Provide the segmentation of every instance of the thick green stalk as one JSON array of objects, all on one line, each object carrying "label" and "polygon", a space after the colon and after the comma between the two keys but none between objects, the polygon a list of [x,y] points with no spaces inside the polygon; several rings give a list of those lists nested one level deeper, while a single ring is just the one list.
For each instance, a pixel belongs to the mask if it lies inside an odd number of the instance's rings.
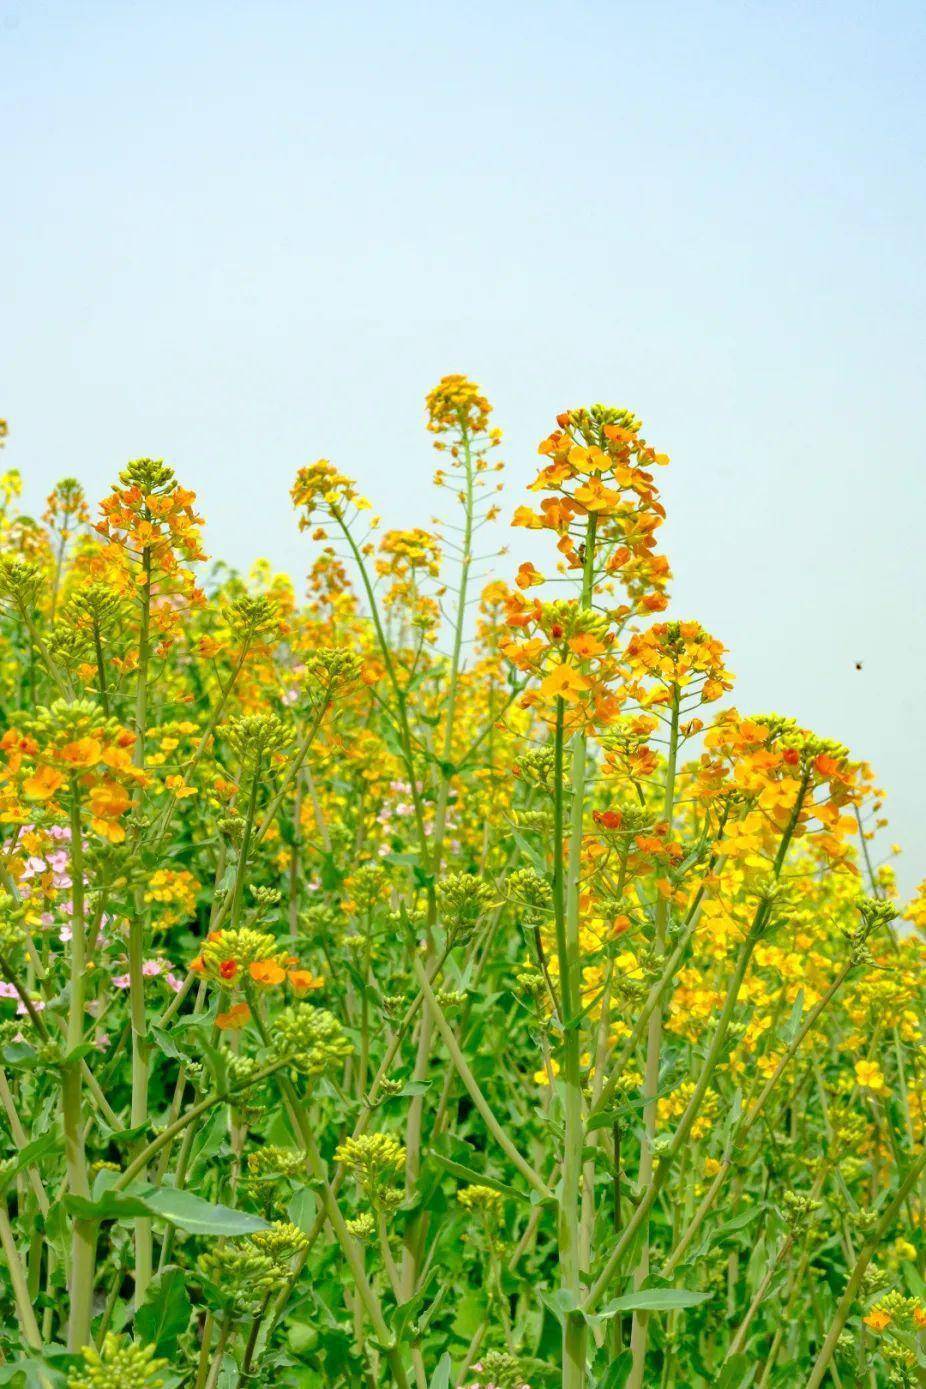
[{"label": "thick green stalk", "polygon": [[[568,856],[562,894],[564,905],[562,929],[564,956],[560,961],[564,1037],[563,1044],[564,1147],[558,1231],[562,1287],[578,1302],[582,1293],[581,1278],[582,1154],[584,1143],[581,1073],[582,1036],[580,1027],[582,963],[580,933],[580,900],[587,750],[587,736],[581,727],[572,735]],[[578,1313],[566,1313],[563,1335],[563,1389],[581,1389],[585,1382],[587,1335],[587,1323]],[[587,611],[592,605],[595,571],[596,514],[591,512],[587,521],[582,582],[579,611]],[[562,761],[563,707],[559,700],[556,734]],[[562,778],[557,774],[556,793],[561,805]]]},{"label": "thick green stalk", "polygon": [[[150,1063],[145,1004],[145,981],[143,971],[145,939],[145,908],[143,892],[140,888],[136,893],[133,914],[129,923],[128,962],[132,1045],[131,1126],[136,1129],[147,1124]],[[152,568],[151,549],[146,546],[142,553],[143,576],[139,638],[139,659],[136,690],[134,763],[139,769],[144,769],[147,714]],[[152,1227],[149,1219],[137,1218],[134,1225],[134,1299],[136,1308],[141,1307],[152,1273]],[[140,810],[141,794],[140,790],[136,798],[136,813]]]},{"label": "thick green stalk", "polygon": [[[473,532],[474,479],[471,443],[468,430],[462,430],[463,454],[465,471],[464,528],[458,597],[446,701],[442,757],[445,768],[451,763],[454,745],[456,707],[466,612]],[[451,781],[451,775],[442,767],[433,831],[433,867],[435,872],[439,871],[445,833]]]},{"label": "thick green stalk", "polygon": [[[642,1145],[639,1170],[639,1187],[644,1191],[653,1177],[653,1146],[656,1134],[657,1102],[663,1033],[663,1009],[661,998],[649,1016],[643,1089],[644,1141]],[[675,785],[679,742],[680,689],[675,684],[672,694],[670,733],[663,807],[663,818],[671,832],[674,816]],[[648,1334],[647,1313],[634,1312],[631,1331],[632,1367],[627,1389],[642,1389]],[[660,894],[655,907],[655,951],[661,959],[665,954],[668,907],[667,899]],[[639,1288],[649,1274],[650,1262],[649,1227],[648,1221],[644,1230],[639,1262],[634,1276],[634,1288]]]},{"label": "thick green stalk", "polygon": [[[71,830],[72,936],[70,943],[70,993],[66,1038],[67,1060],[62,1070],[62,1109],[68,1189],[73,1196],[89,1197],[90,1193],[85,1152],[81,1061],[73,1058],[83,1042],[87,963],[83,849],[78,787],[72,778],[70,825]],[[69,1304],[68,1349],[76,1351],[89,1342],[96,1244],[96,1224],[76,1218],[72,1223]]]},{"label": "thick green stalk", "polygon": [[[473,461],[468,430],[464,426],[462,433],[466,482],[464,503],[465,513],[463,546],[458,597],[445,708],[441,767],[429,855],[431,873],[436,876],[440,874],[452,776],[449,770],[454,747],[456,713],[472,544],[474,491]],[[406,1191],[411,1196],[419,1176],[425,1103],[425,1092],[412,1097],[406,1123]],[[410,1223],[406,1233],[402,1264],[402,1287],[406,1299],[414,1293],[428,1218],[426,1210],[421,1209]],[[433,1042],[434,1018],[427,1003],[422,1012],[413,1079],[425,1083]],[[434,953],[432,930],[436,917],[436,901],[430,892],[427,947],[429,962]]]}]

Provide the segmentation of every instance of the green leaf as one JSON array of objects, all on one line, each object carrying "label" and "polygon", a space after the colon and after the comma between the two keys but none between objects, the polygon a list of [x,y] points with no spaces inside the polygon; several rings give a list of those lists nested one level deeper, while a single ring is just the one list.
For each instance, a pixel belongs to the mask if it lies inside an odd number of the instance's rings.
[{"label": "green leaf", "polygon": [[192,1147],[189,1165],[189,1174],[192,1175],[198,1165],[216,1154],[224,1142],[227,1132],[227,1118],[224,1107],[219,1106],[211,1122],[198,1136]]},{"label": "green leaf", "polygon": [[258,1216],[206,1201],[191,1192],[170,1187],[155,1187],[149,1184],[137,1183],[124,1190],[114,1190],[110,1184],[117,1177],[113,1172],[103,1171],[97,1176],[92,1199],[67,1194],[61,1202],[69,1212],[88,1220],[124,1220],[146,1215],[164,1220],[191,1235],[239,1237],[268,1227],[267,1222]]},{"label": "green leaf", "polygon": [[566,1317],[578,1310],[580,1303],[577,1294],[570,1290],[563,1288],[558,1288],[548,1293],[540,1290],[539,1296],[542,1303],[551,1313],[560,1325],[564,1325]]},{"label": "green leaf", "polygon": [[146,1342],[154,1344],[159,1355],[171,1358],[175,1353],[178,1339],[188,1326],[192,1308],[187,1283],[187,1275],[178,1266],[168,1266],[151,1281],[144,1302],[136,1314],[135,1327],[137,1335]]},{"label": "green leaf", "polygon": [[452,1175],[468,1183],[486,1186],[498,1191],[504,1195],[523,1201],[528,1199],[526,1194],[484,1173],[480,1173],[473,1169],[452,1160],[432,1149],[429,1154]]},{"label": "green leaf", "polygon": [[188,1191],[164,1187],[147,1189],[144,1201],[150,1213],[165,1220],[190,1234],[235,1237],[268,1228],[268,1223],[258,1216],[206,1201]]},{"label": "green leaf", "polygon": [[737,1354],[727,1362],[719,1378],[716,1382],[716,1389],[747,1389],[753,1382],[757,1368],[755,1364],[750,1364],[745,1354]]},{"label": "green leaf", "polygon": [[287,1215],[290,1221],[306,1234],[310,1234],[314,1227],[317,1215],[317,1201],[313,1192],[309,1188],[304,1187],[293,1194],[287,1206]]},{"label": "green leaf", "polygon": [[450,1389],[450,1380],[452,1365],[450,1354],[445,1352],[439,1362],[429,1383],[428,1389]]},{"label": "green leaf", "polygon": [[56,1131],[49,1130],[26,1145],[18,1154],[9,1167],[4,1170],[0,1182],[0,1192],[5,1191],[18,1174],[26,1168],[36,1163],[40,1158],[59,1145],[60,1137]]},{"label": "green leaf", "polygon": [[709,1292],[698,1292],[682,1289],[660,1288],[643,1288],[612,1300],[598,1313],[602,1318],[620,1312],[641,1310],[650,1311],[675,1310],[693,1307],[706,1301],[713,1295]]},{"label": "green leaf", "polygon": [[632,1352],[628,1349],[622,1352],[608,1367],[603,1375],[598,1381],[597,1389],[623,1389],[631,1370],[633,1361]]},{"label": "green leaf", "polygon": [[781,1034],[786,1046],[790,1047],[796,1038],[799,1031],[802,1019],[804,1004],[804,990],[800,989],[796,997],[788,1022],[783,1028]]}]

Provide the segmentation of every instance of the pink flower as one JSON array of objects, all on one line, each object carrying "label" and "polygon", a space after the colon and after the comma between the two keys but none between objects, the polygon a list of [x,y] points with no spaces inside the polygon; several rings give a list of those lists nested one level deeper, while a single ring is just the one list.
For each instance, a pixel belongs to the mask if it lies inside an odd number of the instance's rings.
[{"label": "pink flower", "polygon": [[165,981],[174,992],[179,992],[182,987],[182,980],[172,973],[167,973]]},{"label": "pink flower", "polygon": [[19,998],[18,993],[14,985],[0,980],[0,997],[7,998]]},{"label": "pink flower", "polygon": [[131,983],[129,974],[128,973],[118,976],[114,976],[112,981],[115,987],[122,989],[126,989],[129,988]]}]

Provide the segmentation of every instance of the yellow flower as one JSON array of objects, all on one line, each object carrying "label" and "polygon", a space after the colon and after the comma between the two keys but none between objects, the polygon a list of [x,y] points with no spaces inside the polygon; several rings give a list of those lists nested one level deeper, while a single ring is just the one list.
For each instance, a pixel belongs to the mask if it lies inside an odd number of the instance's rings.
[{"label": "yellow flower", "polygon": [[875,1094],[885,1093],[886,1089],[885,1079],[880,1067],[876,1062],[862,1060],[855,1063],[855,1076],[857,1084]]}]

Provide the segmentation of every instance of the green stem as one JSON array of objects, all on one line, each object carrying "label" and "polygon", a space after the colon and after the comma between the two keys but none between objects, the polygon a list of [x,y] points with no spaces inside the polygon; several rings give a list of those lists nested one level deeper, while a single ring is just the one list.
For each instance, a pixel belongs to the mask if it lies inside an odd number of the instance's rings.
[{"label": "green stem", "polygon": [[544,1201],[553,1199],[552,1194],[540,1176],[524,1158],[512,1142],[494,1114],[469,1067],[443,1010],[437,1000],[420,959],[414,957],[414,966],[420,989],[433,1014],[437,1028],[446,1046],[452,1062],[491,1135],[532,1188]]},{"label": "green stem", "polygon": [[[145,905],[143,892],[139,889],[135,894],[134,912],[129,923],[128,958],[130,1016],[131,1020],[132,1060],[130,1123],[134,1129],[147,1125],[150,1064],[144,990]],[[142,552],[143,577],[139,637],[139,659],[136,690],[134,764],[144,770],[147,717],[152,563],[150,547],[145,546]],[[142,1304],[152,1274],[152,1229],[150,1220],[138,1217],[134,1224],[134,1302],[137,1310]],[[141,789],[136,797],[136,813],[140,810]]]},{"label": "green stem", "polygon": [[26,1276],[20,1256],[14,1240],[5,1197],[0,1196],[0,1247],[3,1251],[6,1264],[6,1270],[12,1285],[16,1307],[26,1342],[32,1350],[42,1351],[42,1340],[28,1289]]},{"label": "green stem", "polygon": [[[65,1144],[68,1190],[74,1196],[89,1197],[90,1193],[85,1152],[81,1061],[74,1056],[83,1042],[87,959],[82,832],[78,787],[72,779],[70,825],[71,830],[72,934],[70,945],[70,995],[66,1038],[67,1060],[62,1069],[62,1116]],[[68,1350],[77,1351],[89,1342],[91,1321],[97,1229],[94,1222],[75,1218],[72,1225],[69,1299]]]},{"label": "green stem", "polygon": [[[649,1184],[653,1173],[653,1147],[656,1135],[657,1102],[663,1034],[663,1009],[660,998],[649,1017],[643,1089],[644,1139],[641,1150],[639,1173],[639,1187],[644,1191]],[[675,785],[679,742],[680,691],[677,684],[672,687],[671,721],[663,807],[663,818],[671,835],[674,816]],[[646,1312],[634,1312],[631,1333],[632,1367],[627,1389],[642,1389],[648,1336],[648,1320]],[[660,894],[655,905],[655,930],[654,949],[661,959],[665,955],[668,908],[667,899]],[[639,1289],[650,1272],[649,1221],[644,1227],[640,1257],[635,1273],[634,1288]]]}]

